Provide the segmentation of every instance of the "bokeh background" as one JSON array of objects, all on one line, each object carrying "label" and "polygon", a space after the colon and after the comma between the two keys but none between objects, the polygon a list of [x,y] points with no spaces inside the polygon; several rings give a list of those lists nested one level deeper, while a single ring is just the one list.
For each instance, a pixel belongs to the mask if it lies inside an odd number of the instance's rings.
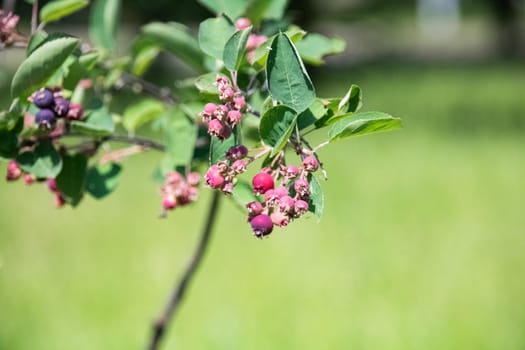
[{"label": "bokeh background", "polygon": [[[310,69],[320,96],[342,95],[352,82],[364,89],[364,110],[384,110],[404,119],[404,130],[342,141],[320,152],[330,177],[323,185],[327,200],[324,218],[300,220],[262,241],[253,239],[241,213],[230,203],[224,201],[208,254],[167,337],[164,349],[365,349],[376,350],[437,349],[516,350],[525,348],[525,86],[523,1],[414,0],[410,1],[354,0],[292,1],[289,14],[307,30],[344,37],[349,44],[345,54],[329,59],[325,67]],[[118,191],[101,203],[87,197],[79,208],[56,210],[45,186],[0,183],[0,348],[4,350],[39,349],[144,349],[152,320],[158,314],[198,238],[210,191],[203,188],[202,200],[190,208],[175,211],[165,220],[159,220],[158,184],[153,181],[151,172],[159,156],[151,152],[127,160]],[[210,13],[193,1],[126,1],[120,34],[122,49],[142,23],[151,20],[177,20],[195,27]],[[22,54],[12,51],[0,51],[0,107],[7,107],[9,80]],[[86,10],[55,27],[86,37]],[[170,77],[155,75],[155,67],[148,78],[168,85]],[[29,6],[19,0],[16,12],[29,14]],[[175,63],[173,76],[188,74],[186,69]],[[174,63],[166,56],[158,65]],[[0,164],[0,174],[5,172],[6,162]]]}]

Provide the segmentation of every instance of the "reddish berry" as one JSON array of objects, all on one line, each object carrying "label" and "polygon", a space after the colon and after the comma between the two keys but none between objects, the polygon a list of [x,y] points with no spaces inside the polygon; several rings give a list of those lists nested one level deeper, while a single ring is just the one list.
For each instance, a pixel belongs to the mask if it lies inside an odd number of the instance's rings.
[{"label": "reddish berry", "polygon": [[302,163],[305,170],[305,171],[310,172],[315,172],[319,167],[319,163],[316,158],[315,158],[311,156],[308,156],[304,158]]},{"label": "reddish berry", "polygon": [[268,215],[264,214],[259,214],[250,220],[250,224],[252,228],[253,232],[256,237],[262,237],[267,235],[271,233],[273,229],[273,223],[271,219]]},{"label": "reddish berry", "polygon": [[177,201],[175,197],[176,196],[167,196],[163,198],[163,200],[162,204],[164,209],[166,210],[170,210],[175,209],[175,208],[177,205]]},{"label": "reddish berry", "polygon": [[235,26],[237,30],[242,30],[247,28],[251,26],[251,21],[247,18],[240,18],[235,22]]},{"label": "reddish berry", "polygon": [[57,192],[57,188],[56,181],[54,178],[51,178],[47,180],[47,184],[48,188],[51,192]]},{"label": "reddish berry", "polygon": [[31,185],[34,181],[35,180],[31,174],[25,174],[23,180],[24,180],[24,184],[27,185]]},{"label": "reddish berry", "polygon": [[81,120],[84,116],[83,109],[81,105],[76,103],[70,103],[69,106],[69,110],[67,114],[67,118],[70,120]]},{"label": "reddish berry", "polygon": [[252,182],[253,190],[255,194],[262,194],[269,190],[274,188],[274,181],[273,177],[269,174],[265,172],[261,172],[257,174],[253,178]]},{"label": "reddish berry", "polygon": [[227,115],[227,122],[233,126],[241,122],[242,116],[240,112],[236,110],[230,110]]},{"label": "reddish berry", "polygon": [[274,225],[281,227],[287,226],[290,220],[288,216],[279,211],[278,211],[271,213],[271,219]]},{"label": "reddish berry", "polygon": [[60,193],[56,192],[55,195],[55,206],[56,208],[60,208],[64,206],[66,203],[65,199]]},{"label": "reddish berry", "polygon": [[296,180],[294,184],[294,188],[297,193],[302,197],[308,196],[310,192],[309,191],[309,183],[305,178],[301,178],[297,180]]},{"label": "reddish berry", "polygon": [[22,170],[21,170],[16,162],[17,161],[11,160],[8,165],[7,169],[6,178],[7,181],[14,181],[18,179],[19,179],[22,174]]},{"label": "reddish berry", "polygon": [[50,90],[46,89],[41,89],[33,94],[33,102],[37,107],[42,108],[49,108],[53,106],[54,102],[54,98],[53,94]]}]

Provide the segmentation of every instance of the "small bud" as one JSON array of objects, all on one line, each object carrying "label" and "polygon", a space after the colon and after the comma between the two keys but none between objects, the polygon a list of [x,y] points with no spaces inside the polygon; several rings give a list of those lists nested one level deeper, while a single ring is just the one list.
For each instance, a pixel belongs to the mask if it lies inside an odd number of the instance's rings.
[{"label": "small bud", "polygon": [[240,18],[235,22],[235,26],[237,30],[242,30],[247,28],[251,26],[251,21],[247,18]]},{"label": "small bud", "polygon": [[244,111],[244,110],[246,106],[246,102],[244,96],[237,96],[239,97],[234,97],[233,101],[234,105],[234,108],[239,111]]},{"label": "small bud", "polygon": [[226,87],[224,90],[219,93],[219,96],[220,100],[224,102],[231,101],[235,95],[235,94],[234,90],[230,87]]},{"label": "small bud", "polygon": [[279,211],[276,211],[271,214],[271,219],[274,225],[281,227],[287,226],[290,220],[288,216]]},{"label": "small bud", "polygon": [[217,119],[212,119],[208,124],[208,133],[213,136],[220,138],[222,137],[224,126],[221,121]]},{"label": "small bud", "polygon": [[302,163],[305,170],[305,171],[310,172],[315,172],[319,167],[319,163],[316,158],[315,158],[311,156],[308,156],[304,158]]},{"label": "small bud", "polygon": [[214,113],[213,112],[213,117],[214,117],[220,121],[224,121],[226,118],[227,114],[229,110],[227,106],[223,105],[218,105]]},{"label": "small bud", "polygon": [[233,192],[233,183],[231,181],[227,181],[222,187],[221,191],[226,195],[231,195]]},{"label": "small bud", "polygon": [[229,169],[229,165],[224,161],[218,161],[216,164],[217,168],[222,175],[226,175],[228,173]]},{"label": "small bud", "polygon": [[259,238],[268,235],[272,232],[273,228],[273,223],[271,219],[268,215],[264,214],[259,214],[250,220],[250,224],[252,228],[254,235]]},{"label": "small bud", "polygon": [[215,112],[217,108],[217,105],[213,103],[207,103],[204,107],[203,109],[203,113],[208,114],[206,115],[212,116]]},{"label": "small bud", "polygon": [[66,203],[65,199],[59,192],[55,192],[55,206],[56,208],[60,208],[64,206]]},{"label": "small bud", "polygon": [[191,172],[186,175],[186,180],[189,185],[195,187],[199,185],[201,176],[200,175],[199,173],[195,172]]},{"label": "small bud", "polygon": [[274,189],[270,189],[264,192],[264,200],[268,206],[272,207],[273,206],[277,203],[279,199],[278,195]]},{"label": "small bud", "polygon": [[297,180],[296,180],[294,184],[294,188],[297,193],[302,197],[308,196],[310,194],[309,189],[309,183],[305,178],[301,178]]},{"label": "small bud", "polygon": [[246,163],[242,160],[236,160],[231,166],[232,171],[236,174],[240,174],[245,172],[246,170]]},{"label": "small bud", "polygon": [[309,208],[309,204],[305,201],[300,199],[296,201],[295,200],[294,212],[296,217],[300,217],[301,216],[307,212]]},{"label": "small bud", "polygon": [[178,172],[176,171],[175,171],[168,173],[166,176],[166,183],[173,185],[179,184],[182,180],[183,179],[182,175]]},{"label": "small bud", "polygon": [[253,177],[252,182],[253,190],[255,194],[263,194],[267,191],[274,188],[274,180],[272,176],[266,172],[261,172],[264,170],[260,170],[262,171],[260,172]]},{"label": "small bud", "polygon": [[48,188],[51,192],[55,192],[59,191],[57,189],[56,180],[53,178],[51,178],[47,180],[47,184]]},{"label": "small bud", "polygon": [[227,115],[227,122],[233,126],[241,122],[242,117],[241,113],[237,110],[230,110]]}]

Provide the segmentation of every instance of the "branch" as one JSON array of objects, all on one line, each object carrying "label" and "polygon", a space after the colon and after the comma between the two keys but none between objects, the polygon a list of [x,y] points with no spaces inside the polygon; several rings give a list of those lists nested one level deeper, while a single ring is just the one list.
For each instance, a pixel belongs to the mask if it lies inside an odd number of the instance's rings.
[{"label": "branch", "polygon": [[121,81],[122,86],[129,86],[132,90],[140,92],[143,91],[151,96],[156,98],[162,101],[167,104],[172,105],[177,104],[177,98],[173,94],[169,88],[165,87],[161,87],[142,78],[134,75],[127,72],[122,72]]},{"label": "branch", "polygon": [[200,264],[208,246],[213,226],[217,214],[220,195],[220,191],[214,191],[208,213],[207,220],[202,232],[199,243],[192,257],[189,261],[183,275],[177,283],[173,292],[160,316],[154,324],[152,333],[147,350],[157,350],[165,332],[170,322],[176,314],[183,299],[187,288],[191,280]]},{"label": "branch", "polygon": [[122,135],[112,135],[104,137],[104,141],[110,141],[126,143],[138,145],[147,148],[154,149],[161,152],[164,152],[166,148],[163,144],[156,142],[152,140],[142,138],[126,136]]}]

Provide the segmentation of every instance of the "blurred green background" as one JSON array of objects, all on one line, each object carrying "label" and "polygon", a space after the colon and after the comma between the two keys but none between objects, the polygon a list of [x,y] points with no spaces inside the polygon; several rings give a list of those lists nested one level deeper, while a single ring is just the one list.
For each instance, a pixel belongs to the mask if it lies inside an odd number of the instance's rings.
[{"label": "blurred green background", "polygon": [[[227,201],[223,203],[210,249],[166,340],[165,349],[476,349],[525,349],[525,68],[520,40],[503,44],[499,35],[508,38],[508,22],[521,29],[523,1],[505,21],[496,15],[494,2],[463,2],[452,12],[424,14],[422,2],[404,1],[394,8],[389,1],[294,1],[290,7],[304,28],[345,37],[350,45],[342,58],[329,59],[327,67],[311,69],[320,96],[342,95],[352,82],[364,89],[364,110],[383,110],[404,118],[404,130],[342,141],[320,151],[330,179],[322,184],[327,198],[324,218],[318,223],[314,217],[299,221],[259,242],[251,236],[243,214]],[[52,196],[44,186],[0,183],[0,349],[144,349],[152,320],[158,314],[196,242],[211,191],[203,189],[200,203],[171,213],[166,221],[157,219],[159,211],[158,185],[151,180],[151,170],[160,157],[152,152],[127,160],[118,191],[101,203],[87,197],[78,209],[54,210]],[[167,1],[137,1],[126,5],[125,30],[131,30],[150,18],[178,20],[195,24],[209,14],[190,1],[186,7]],[[7,86],[18,54],[2,51],[0,57],[1,108],[8,104]],[[5,173],[5,162],[0,164],[0,173]],[[523,39],[522,30],[513,34]],[[20,2],[21,13],[28,6]]]}]

